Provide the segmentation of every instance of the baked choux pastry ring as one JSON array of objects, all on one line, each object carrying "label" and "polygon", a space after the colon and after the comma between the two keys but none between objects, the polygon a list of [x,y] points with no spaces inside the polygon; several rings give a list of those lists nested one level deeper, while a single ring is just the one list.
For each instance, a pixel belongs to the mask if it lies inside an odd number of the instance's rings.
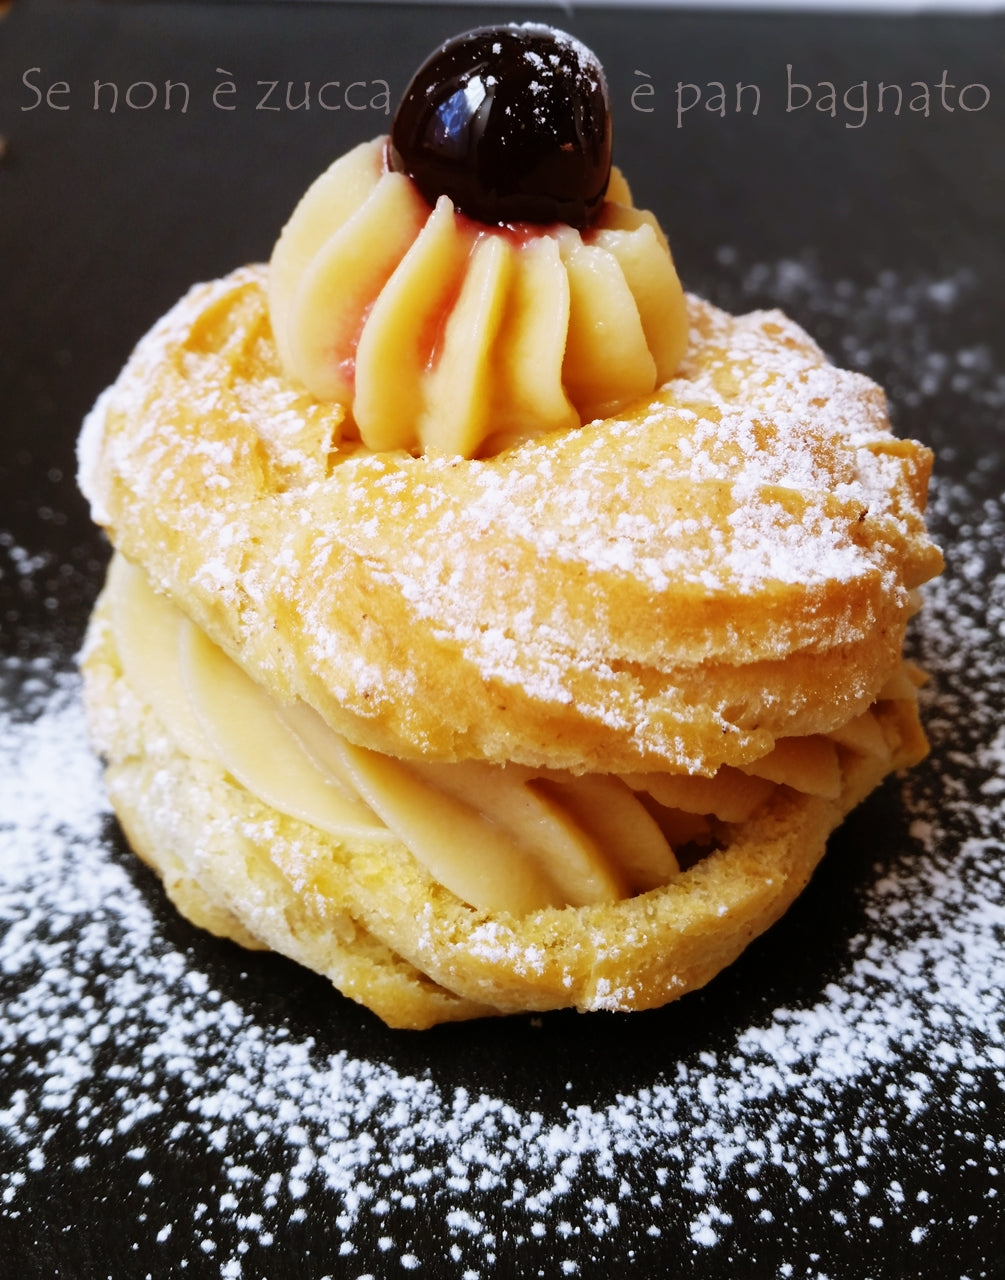
[{"label": "baked choux pastry ring", "polygon": [[287,953],[399,1027],[524,1010],[653,1008],[707,982],[785,910],[810,877],[833,828],[885,775],[925,755],[915,693],[922,676],[902,656],[919,586],[942,567],[923,520],[931,453],[891,434],[883,393],[863,376],[833,368],[808,336],[778,311],[734,318],[683,292],[664,236],[611,165],[606,89],[597,60],[571,37],[534,25],[480,30],[450,41],[416,74],[390,134],[343,155],[307,192],[279,238],[271,262],[192,289],[146,336],[86,421],[79,448],[81,485],[116,551],[82,657],[89,717],[113,804],[130,842],[187,917],[217,934]]}]

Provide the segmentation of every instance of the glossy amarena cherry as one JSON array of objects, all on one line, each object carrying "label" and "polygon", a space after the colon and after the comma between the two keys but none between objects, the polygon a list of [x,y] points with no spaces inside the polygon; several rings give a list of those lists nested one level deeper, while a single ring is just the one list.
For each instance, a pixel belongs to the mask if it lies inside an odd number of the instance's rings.
[{"label": "glossy amarena cherry", "polygon": [[563,222],[582,229],[592,221],[604,200],[611,166],[611,124],[606,81],[598,59],[579,40],[540,23],[479,28],[445,42],[419,69],[402,99],[394,120],[388,152],[391,169],[408,174],[430,205],[445,193],[465,215],[489,224]]}]

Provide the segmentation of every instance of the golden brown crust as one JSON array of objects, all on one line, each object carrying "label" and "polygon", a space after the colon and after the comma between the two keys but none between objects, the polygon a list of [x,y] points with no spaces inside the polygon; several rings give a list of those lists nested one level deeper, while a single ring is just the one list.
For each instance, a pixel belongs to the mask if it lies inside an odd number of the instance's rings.
[{"label": "golden brown crust", "polygon": [[681,374],[661,393],[621,416],[475,462],[338,448],[341,409],[316,402],[282,378],[269,329],[260,269],[249,269],[194,291],[154,329],[91,416],[81,446],[83,484],[111,538],[221,646],[282,701],[302,696],[347,738],[395,755],[504,760],[585,771],[676,770],[708,773],[764,755],[778,737],[828,731],[868,707],[898,662],[913,589],[941,565],[921,520],[929,451],[890,436],[881,392],[863,377],[832,369],[806,335],[776,312],[735,319],[692,299],[692,347]]},{"label": "golden brown crust", "polygon": [[113,804],[135,849],[159,873],[179,910],[197,924],[247,945],[268,945],[330,978],[345,994],[371,1008],[391,1026],[421,1028],[448,1020],[550,1008],[637,1009],[659,1006],[707,982],[782,914],[813,873],[832,828],[889,770],[918,760],[926,749],[913,698],[879,704],[878,715],[891,755],[884,759],[842,751],[842,793],[836,801],[807,797],[781,786],[747,823],[719,826],[722,846],[665,888],[615,903],[585,908],[547,909],[520,919],[477,912],[435,883],[403,847],[381,842],[343,844],[263,805],[210,762],[186,757],[123,674],[106,606],[98,603],[83,660],[88,710],[96,742],[108,760],[107,783]]}]

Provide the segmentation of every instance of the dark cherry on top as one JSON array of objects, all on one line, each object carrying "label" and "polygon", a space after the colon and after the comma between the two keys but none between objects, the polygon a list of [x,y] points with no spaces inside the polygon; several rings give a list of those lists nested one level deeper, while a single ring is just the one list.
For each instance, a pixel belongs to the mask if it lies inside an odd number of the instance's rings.
[{"label": "dark cherry on top", "polygon": [[451,39],[430,56],[415,75],[396,112],[388,152],[390,168],[409,175],[430,205],[445,193],[465,215],[488,224],[563,222],[578,228],[586,227],[598,213],[607,188],[611,162],[611,125],[606,81],[598,59],[576,39],[539,23],[480,28]]}]

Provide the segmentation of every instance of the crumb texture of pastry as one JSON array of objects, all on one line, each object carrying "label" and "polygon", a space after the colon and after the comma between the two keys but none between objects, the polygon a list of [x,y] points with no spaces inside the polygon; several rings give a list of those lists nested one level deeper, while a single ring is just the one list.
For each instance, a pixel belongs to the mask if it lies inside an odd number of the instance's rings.
[{"label": "crumb texture of pastry", "polygon": [[900,666],[905,625],[917,606],[916,588],[942,566],[922,521],[931,456],[927,448],[891,435],[882,391],[863,376],[835,369],[801,330],[777,311],[736,318],[689,298],[690,343],[681,368],[665,386],[607,419],[533,439],[486,459],[415,456],[401,449],[374,453],[344,435],[346,410],[316,398],[284,374],[269,323],[264,268],[252,267],[191,291],[141,342],[118,380],[92,410],[80,439],[81,484],[115,545],[222,650],[281,704],[304,703],[350,743],[395,757],[444,762],[475,760],[605,774],[714,774],[768,757],[780,740],[837,731],[868,711]]}]

